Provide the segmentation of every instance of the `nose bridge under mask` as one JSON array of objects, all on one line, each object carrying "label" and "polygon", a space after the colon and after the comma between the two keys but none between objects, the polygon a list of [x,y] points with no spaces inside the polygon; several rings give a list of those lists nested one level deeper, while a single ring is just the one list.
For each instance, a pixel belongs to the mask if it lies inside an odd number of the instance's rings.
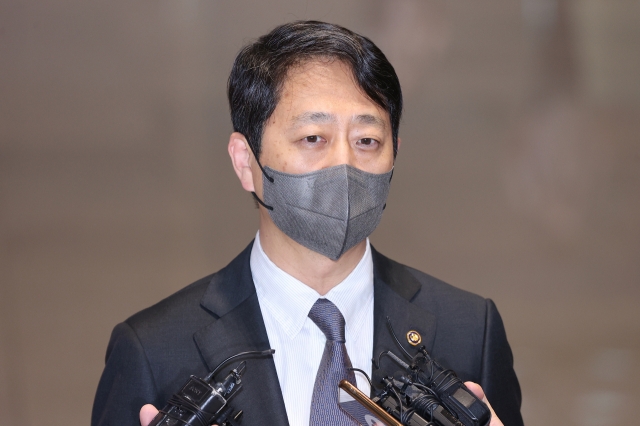
[{"label": "nose bridge under mask", "polygon": [[[270,171],[283,187],[278,193],[283,201],[284,199],[287,205],[315,212],[340,220],[348,220],[348,213],[341,208],[346,204],[348,205],[349,191],[347,190],[349,185],[347,172],[346,168],[340,166],[297,175]],[[274,181],[271,185],[278,185]]]}]

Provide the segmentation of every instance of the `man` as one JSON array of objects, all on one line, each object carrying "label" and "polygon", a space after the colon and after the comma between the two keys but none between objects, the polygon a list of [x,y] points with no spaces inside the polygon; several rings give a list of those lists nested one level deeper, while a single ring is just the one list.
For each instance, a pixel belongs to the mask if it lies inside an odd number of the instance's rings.
[{"label": "man", "polygon": [[282,25],[239,52],[230,76],[228,92],[234,129],[228,147],[232,164],[244,190],[251,192],[259,204],[260,225],[255,240],[224,269],[191,285],[115,327],[107,352],[106,366],[96,394],[92,425],[134,425],[139,417],[144,426],[191,374],[202,377],[227,357],[241,351],[275,349],[273,357],[248,358],[243,387],[231,403],[244,411],[244,425],[332,425],[353,423],[337,405],[337,379],[346,377],[367,394],[371,390],[365,376],[349,370],[350,366],[364,370],[376,382],[392,371],[372,370],[371,358],[385,350],[399,351],[385,324],[388,316],[397,332],[420,341],[439,362],[457,372],[461,378],[482,385],[468,384],[481,399],[486,395],[496,410],[491,424],[521,425],[520,392],[502,322],[493,302],[460,290],[382,256],[370,246],[368,238],[382,216],[399,142],[398,131],[403,99],[394,69],[378,48],[367,39],[335,25],[309,21]]}]

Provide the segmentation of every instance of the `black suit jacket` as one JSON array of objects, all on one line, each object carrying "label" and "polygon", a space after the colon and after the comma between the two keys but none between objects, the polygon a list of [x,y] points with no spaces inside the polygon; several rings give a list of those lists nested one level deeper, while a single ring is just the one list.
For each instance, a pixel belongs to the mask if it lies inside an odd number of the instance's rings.
[{"label": "black suit jacket", "polygon": [[[250,245],[224,269],[194,283],[155,305],[142,311],[115,327],[107,350],[106,365],[97,390],[92,415],[92,425],[127,426],[139,425],[138,414],[141,406],[149,402],[160,408],[184,383],[191,374],[202,378],[226,357],[242,351],[270,349],[269,343],[250,270]],[[454,370],[464,380],[470,380],[481,384],[496,412],[506,426],[522,426],[520,411],[521,395],[502,321],[493,302],[451,286],[430,276],[391,260],[373,250],[374,274],[374,355],[386,350],[399,351],[386,326],[386,316],[390,317],[398,335],[403,336],[410,330],[417,330],[431,355],[445,366]],[[289,425],[274,363],[271,357],[248,359],[243,381],[244,387],[232,401],[232,406],[244,410],[243,425],[248,426],[260,425],[281,426]],[[382,369],[373,373],[374,383],[379,383],[382,375],[394,372]]]}]

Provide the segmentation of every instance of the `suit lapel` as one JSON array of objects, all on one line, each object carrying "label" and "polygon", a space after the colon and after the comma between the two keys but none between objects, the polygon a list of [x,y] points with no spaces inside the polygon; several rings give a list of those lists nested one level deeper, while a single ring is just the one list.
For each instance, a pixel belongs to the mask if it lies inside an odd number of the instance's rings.
[{"label": "suit lapel", "polygon": [[[261,351],[270,348],[268,339],[251,274],[249,261],[252,244],[231,263],[214,276],[201,302],[202,306],[212,313],[212,322],[194,334],[194,340],[210,371],[226,358],[239,352],[256,350]],[[288,422],[285,408],[274,363],[272,357],[249,357],[241,358],[247,361],[247,367],[242,379],[243,388],[230,403],[233,407],[244,411],[243,424],[264,424],[286,426]],[[240,360],[231,362],[218,373],[216,379],[220,379],[234,366],[238,364]]]},{"label": "suit lapel", "polygon": [[[419,346],[423,345],[431,352],[436,332],[436,320],[435,315],[418,307],[410,301],[421,291],[422,286],[406,267],[385,257],[372,248],[374,267],[374,357],[376,359],[381,352],[388,350],[403,358],[402,351],[394,340],[387,326],[387,317],[390,318],[393,328],[400,341],[412,356],[415,351],[407,342],[407,332],[414,331],[419,333],[422,340]],[[379,386],[381,379],[385,376],[390,375],[400,368],[388,358],[382,358],[380,369],[373,368],[372,379],[374,386]]]}]

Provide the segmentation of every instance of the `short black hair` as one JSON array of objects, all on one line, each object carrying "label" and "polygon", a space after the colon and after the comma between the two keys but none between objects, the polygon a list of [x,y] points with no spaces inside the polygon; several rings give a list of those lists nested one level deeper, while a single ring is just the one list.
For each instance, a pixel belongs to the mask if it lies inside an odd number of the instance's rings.
[{"label": "short black hair", "polygon": [[402,96],[400,83],[393,67],[379,48],[369,39],[338,25],[316,21],[296,21],[279,26],[242,49],[236,57],[228,82],[228,96],[232,122],[234,131],[244,134],[255,156],[259,157],[261,150],[261,140],[265,124],[275,109],[280,97],[282,86],[290,69],[307,61],[317,59],[337,59],[351,67],[356,82],[370,99],[389,113],[393,138],[394,157],[397,152],[397,138],[402,109]]}]

